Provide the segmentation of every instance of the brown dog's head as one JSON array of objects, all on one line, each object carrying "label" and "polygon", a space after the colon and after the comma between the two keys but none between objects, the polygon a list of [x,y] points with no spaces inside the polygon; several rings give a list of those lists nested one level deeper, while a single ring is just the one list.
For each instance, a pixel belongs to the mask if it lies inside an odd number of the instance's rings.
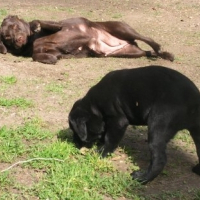
[{"label": "brown dog's head", "polygon": [[79,143],[79,146],[84,146],[84,143],[88,144],[90,143],[91,144],[96,141],[102,138],[104,132],[105,124],[100,113],[93,106],[89,107],[89,108],[85,106],[81,99],[74,104],[74,105],[69,115],[69,125],[72,130],[74,134],[74,141],[75,143]]},{"label": "brown dog's head", "polygon": [[30,28],[29,23],[28,23],[23,20],[18,18],[18,16],[14,16],[8,15],[3,21],[1,25],[0,31],[1,35],[1,39],[4,44],[5,45],[9,48],[13,49],[18,50],[28,43],[28,38],[30,35]]}]

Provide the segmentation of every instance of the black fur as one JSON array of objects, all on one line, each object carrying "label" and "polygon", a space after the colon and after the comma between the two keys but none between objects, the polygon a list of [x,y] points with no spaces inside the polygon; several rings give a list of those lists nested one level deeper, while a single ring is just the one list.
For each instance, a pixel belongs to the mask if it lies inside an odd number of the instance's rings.
[{"label": "black fur", "polygon": [[[118,70],[109,73],[96,85],[89,90],[85,97],[77,101],[74,105],[69,115],[69,124],[74,133],[74,141],[79,143],[79,145],[90,144],[99,139],[104,138],[104,144],[101,149],[101,153],[104,158],[107,154],[113,152],[118,145],[123,136],[128,125],[148,125],[148,142],[151,155],[151,160],[148,168],[145,172],[138,171],[131,174],[133,178],[145,183],[154,179],[163,169],[167,160],[165,151],[168,142],[179,130],[188,129],[196,145],[198,157],[200,158],[200,92],[191,80],[180,73],[174,70],[159,66],[148,66],[143,68]],[[193,169],[194,172],[200,175],[200,164],[197,164]]]}]

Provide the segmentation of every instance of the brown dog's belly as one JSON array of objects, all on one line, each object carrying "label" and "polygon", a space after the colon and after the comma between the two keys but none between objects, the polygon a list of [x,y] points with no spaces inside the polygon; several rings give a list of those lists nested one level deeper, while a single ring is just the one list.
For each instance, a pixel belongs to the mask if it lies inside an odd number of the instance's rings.
[{"label": "brown dog's belly", "polygon": [[[65,29],[55,34],[58,35],[52,40],[50,41],[54,41],[56,44],[60,43],[60,45],[65,44],[63,47],[68,54],[69,52],[69,46],[72,47],[73,45],[73,51],[82,53],[82,50],[89,49],[87,50],[93,52],[97,55],[103,56],[107,56],[114,53],[116,51],[120,51],[118,50],[122,49],[130,43],[126,42],[128,41],[122,40],[110,34],[104,30],[102,29],[98,29],[93,27],[89,27],[85,25],[81,24],[80,24],[76,27],[63,28]],[[70,42],[73,41],[73,43]]]},{"label": "brown dog's belly", "polygon": [[92,36],[93,36],[90,41],[88,45],[89,49],[90,49],[98,54],[102,55],[103,54],[104,56],[108,56],[116,51],[117,51],[124,48],[124,47],[128,45],[128,42],[120,39],[113,36],[107,32],[103,30],[100,30],[95,28],[91,28]]},{"label": "brown dog's belly", "polygon": [[79,27],[74,27],[66,28],[54,34],[41,38],[37,39],[34,43],[34,53],[47,53],[52,54],[58,58],[62,57],[67,59],[70,55],[77,57],[87,57],[93,55],[102,57],[111,56],[116,55],[114,54],[120,55],[127,54],[127,50],[133,52],[134,52],[134,45],[129,44],[127,41],[118,38],[110,34],[102,29],[98,29],[93,27],[89,28],[82,25],[77,26]]}]

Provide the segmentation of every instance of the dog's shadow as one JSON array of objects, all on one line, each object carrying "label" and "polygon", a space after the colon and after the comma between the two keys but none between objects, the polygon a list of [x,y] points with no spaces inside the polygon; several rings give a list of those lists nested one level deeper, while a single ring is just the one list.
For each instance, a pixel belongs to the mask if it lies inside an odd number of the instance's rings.
[{"label": "dog's shadow", "polygon": [[[191,172],[191,168],[196,164],[197,160],[196,151],[194,151],[192,155],[186,150],[179,147],[179,144],[176,139],[175,141],[171,140],[173,141],[168,144],[167,151],[168,162],[163,171],[151,184],[149,187],[142,187],[138,194],[143,194],[143,192],[148,194],[154,194],[154,189],[157,195],[158,191],[160,192],[167,189],[167,191],[174,191],[176,190],[171,182],[181,183],[188,180],[196,184],[195,188],[200,188],[199,178],[197,175]],[[129,126],[126,131],[125,135],[119,145],[120,149],[123,149],[123,153],[116,151],[111,159],[116,168],[121,171],[130,173],[134,170],[138,170],[132,165],[136,165],[142,170],[147,168],[150,162],[150,154],[147,139],[147,135],[148,129],[146,126],[140,127],[135,127]],[[56,135],[58,139],[63,142],[72,143],[75,145],[73,139],[73,134],[70,128],[62,130]],[[124,165],[120,165],[121,162],[126,164],[126,160],[122,162],[123,156],[128,156],[130,160],[128,166]],[[180,184],[183,191],[187,190],[187,184]],[[113,157],[115,159],[119,157],[119,160],[113,161]],[[119,152],[120,156],[117,156]]]},{"label": "dog's shadow", "polygon": [[[196,165],[198,160],[197,154],[196,153],[195,146],[190,145],[186,144],[180,140],[176,139],[172,139],[168,144],[167,147],[166,152],[168,160],[166,165],[162,173],[161,174],[165,176],[167,175],[165,174],[180,174],[181,171],[185,176],[195,176],[197,175],[191,172],[192,167]],[[146,169],[150,163],[151,156],[150,154],[147,137],[148,139],[148,128],[147,126],[135,127],[129,126],[124,137],[120,143],[119,147],[123,149],[126,155],[130,158],[133,163],[137,165],[142,169]],[[182,130],[179,134],[183,134]]]},{"label": "dog's shadow", "polygon": [[70,128],[65,128],[67,129],[60,130],[57,135],[57,139],[61,141],[62,142],[74,143],[73,142],[73,134]]},{"label": "dog's shadow", "polygon": [[[131,160],[136,163],[141,167],[145,167],[149,161],[149,156],[148,145],[146,139],[146,128],[144,127],[145,128],[140,128],[140,130],[136,129],[128,128],[124,137],[121,142],[120,141],[119,147],[123,149],[124,153],[129,157],[131,157]],[[65,128],[67,129],[60,130],[57,135],[57,139],[61,141],[62,142],[66,142],[74,145],[75,147],[80,149],[79,145],[78,145],[74,143],[73,134],[72,130],[69,128]],[[100,142],[96,144],[97,149],[98,149],[102,146],[102,142]],[[114,155],[116,152],[115,150],[115,152]]]},{"label": "dog's shadow", "polygon": [[[146,169],[150,161],[150,154],[147,140],[147,136],[148,128],[145,126],[139,127],[135,127],[129,126],[127,129],[124,137],[120,143],[119,146],[130,159],[133,163],[138,165],[141,169]],[[180,171],[180,165],[181,167],[182,172],[184,167],[185,169],[183,170],[190,170],[187,172],[190,172],[191,166],[195,165],[195,159],[197,159],[196,152],[196,150],[192,155],[188,153],[189,152],[184,150],[180,148],[179,148],[175,141],[169,143],[166,151],[168,159],[168,161],[166,169],[168,171],[173,171],[173,173]],[[58,140],[74,144],[77,147],[74,143],[72,130],[69,128],[65,128],[67,129],[60,130],[58,134],[57,135]],[[174,166],[175,166],[177,167],[175,169]],[[174,169],[172,169],[172,165],[173,167]]]}]

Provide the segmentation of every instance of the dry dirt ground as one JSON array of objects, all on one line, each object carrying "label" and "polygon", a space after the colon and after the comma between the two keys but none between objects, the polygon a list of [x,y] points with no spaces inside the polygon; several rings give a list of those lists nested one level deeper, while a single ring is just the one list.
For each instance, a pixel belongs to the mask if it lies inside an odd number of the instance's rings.
[{"label": "dry dirt ground", "polygon": [[[162,45],[164,49],[172,52],[175,56],[175,62],[171,62],[160,59],[155,60],[151,60],[144,58],[137,59],[109,58],[92,58],[61,60],[55,65],[50,65],[33,62],[31,58],[16,57],[9,54],[5,55],[0,55],[0,76],[13,76],[17,77],[17,84],[8,91],[3,93],[8,97],[22,97],[34,101],[34,107],[24,110],[0,108],[0,125],[15,126],[23,124],[25,118],[39,117],[46,123],[49,129],[56,130],[62,130],[68,128],[67,116],[75,100],[83,96],[89,88],[108,72],[112,70],[126,68],[134,68],[153,64],[166,66],[182,73],[189,77],[200,88],[200,0],[133,0],[106,0],[102,1],[84,0],[56,0],[52,1],[44,0],[20,0],[16,1],[10,0],[5,1],[0,1],[0,10],[7,10],[7,14],[17,15],[27,20],[39,19],[48,20],[59,20],[71,17],[82,16],[86,17],[92,20],[116,20],[125,21],[139,32],[154,39]],[[197,161],[197,157],[194,150],[194,146],[191,144],[186,147],[183,143],[176,140],[169,144],[167,153],[168,155],[168,163],[164,172],[155,180],[143,187],[142,194],[147,196],[161,193],[164,191],[175,192],[179,191],[187,195],[189,199],[194,199],[193,189],[200,188],[200,178],[191,172],[191,168]],[[145,141],[146,135],[146,128],[140,130],[129,128],[121,146],[126,146],[130,155],[134,154],[135,160],[140,167],[145,167],[148,163],[148,147]],[[128,155],[117,151],[118,159],[113,161],[116,167],[123,171],[127,170],[127,163],[123,160]],[[51,93],[46,90],[46,86],[50,84],[65,85],[64,90],[64,94]],[[143,44],[139,43],[143,47],[147,49],[149,48]]]}]

